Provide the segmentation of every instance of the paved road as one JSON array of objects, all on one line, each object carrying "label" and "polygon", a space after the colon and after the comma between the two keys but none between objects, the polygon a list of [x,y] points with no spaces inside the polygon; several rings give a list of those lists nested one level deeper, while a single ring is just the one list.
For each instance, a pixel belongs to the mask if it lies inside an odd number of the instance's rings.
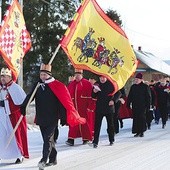
[{"label": "paved road", "polygon": [[[170,170],[170,121],[168,121],[165,129],[161,128],[161,124],[157,125],[153,124],[150,130],[146,131],[144,138],[140,137],[134,138],[131,132],[131,119],[126,119],[128,120],[124,120],[124,128],[119,131],[121,132],[115,136],[116,141],[113,146],[109,146],[108,138],[106,132],[106,124],[104,120],[103,122],[99,146],[96,150],[88,145],[82,145],[81,139],[76,139],[74,147],[70,147],[65,145],[65,141],[67,140],[67,136],[68,128],[64,127],[60,128],[60,134],[59,139],[57,143],[58,155],[58,162],[57,166],[46,168],[48,170],[145,170]],[[7,164],[3,160],[0,166],[0,170],[37,170],[37,163],[41,157],[42,143],[41,136],[39,131],[34,129],[29,131],[29,141],[30,159],[25,161],[20,165]]]}]

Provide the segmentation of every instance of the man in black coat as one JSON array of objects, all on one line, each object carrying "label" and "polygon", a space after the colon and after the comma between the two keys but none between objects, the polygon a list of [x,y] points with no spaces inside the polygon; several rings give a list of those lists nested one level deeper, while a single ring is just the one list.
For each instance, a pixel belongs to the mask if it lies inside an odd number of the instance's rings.
[{"label": "man in black coat", "polygon": [[158,84],[155,88],[157,99],[157,110],[159,111],[162,121],[162,128],[164,129],[166,125],[166,122],[168,118],[168,101],[170,97],[169,88],[166,83],[166,79],[164,78],[162,78],[159,85]]},{"label": "man in black coat", "polygon": [[[43,140],[43,145],[42,158],[39,163],[38,166],[41,170],[42,169],[46,166],[56,165],[57,163],[57,151],[55,145],[54,138],[54,134],[56,127],[57,129],[57,124],[60,117],[60,112],[62,116],[67,114],[65,109],[59,100],[55,95],[48,85],[47,81],[52,82],[50,81],[54,81],[54,78],[52,78],[51,71],[51,66],[49,65],[43,65],[42,63],[40,70],[40,79],[39,81],[40,85],[37,90],[33,99],[35,98],[36,112],[36,116],[35,121],[37,125],[39,125],[41,133]],[[22,110],[23,116],[25,113],[25,106],[27,105],[28,101],[32,94],[34,90],[36,85],[35,85],[27,96],[25,100],[22,105]],[[47,163],[48,158],[49,159],[49,163]],[[66,118],[66,116],[65,115],[65,120]]]},{"label": "man in black coat", "polygon": [[[55,145],[54,137],[55,129],[56,129],[58,124],[58,120],[60,119],[63,125],[67,122],[70,126],[74,126],[85,123],[86,121],[85,119],[80,117],[80,116],[74,107],[74,105],[71,98],[68,90],[65,85],[52,77],[51,70],[51,65],[47,64],[49,65],[42,64],[40,68],[40,80],[38,84],[39,85],[35,94],[34,93],[35,86],[37,87],[37,84],[33,87],[30,93],[29,93],[21,106],[21,111],[24,116],[25,114],[25,109],[32,95],[34,100],[35,98],[36,116],[36,124],[39,125],[41,133],[43,140],[43,146],[42,157],[38,165],[39,168],[43,170],[45,166],[57,165],[57,151]],[[49,160],[48,164],[47,160]]]},{"label": "man in black coat", "polygon": [[156,101],[156,97],[155,84],[154,80],[151,80],[150,85],[149,83],[149,87],[151,92],[151,100],[152,98],[151,102],[151,106],[150,111],[149,109],[147,114],[146,115],[146,119],[147,127],[150,131],[151,127],[151,123],[154,118],[154,116],[153,116],[155,112]]},{"label": "man in black coat", "polygon": [[143,137],[146,130],[146,114],[150,108],[151,100],[151,93],[148,85],[144,84],[143,81],[143,77],[141,73],[138,73],[135,78],[135,82],[131,87],[128,95],[127,102],[127,107],[132,108],[133,119],[132,132],[134,135],[135,133],[134,137],[139,137],[137,136]]},{"label": "man in black coat", "polygon": [[114,115],[115,111],[114,104],[119,98],[119,94],[121,93],[117,93],[117,95],[113,95],[112,93],[114,92],[114,88],[113,84],[109,81],[108,81],[106,77],[102,76],[99,77],[100,81],[97,81],[94,86],[93,92],[92,93],[92,97],[97,99],[96,103],[95,116],[95,123],[94,134],[93,147],[96,148],[97,148],[99,140],[99,136],[102,122],[102,120],[104,116],[106,117],[107,125],[107,131],[109,138],[110,145],[112,145],[114,141]]}]

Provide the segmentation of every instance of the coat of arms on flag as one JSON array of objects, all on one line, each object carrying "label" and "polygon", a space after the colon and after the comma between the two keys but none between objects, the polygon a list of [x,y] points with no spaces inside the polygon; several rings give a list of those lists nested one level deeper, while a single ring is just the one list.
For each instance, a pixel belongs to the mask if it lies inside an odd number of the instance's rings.
[{"label": "coat of arms on flag", "polygon": [[30,35],[26,28],[24,19],[19,2],[17,0],[13,0],[6,13],[6,15],[5,15],[0,28],[0,53],[8,67],[12,70],[14,80],[16,80],[18,76],[19,73],[22,60],[27,51],[31,48],[31,40]]},{"label": "coat of arms on flag", "polygon": [[72,22],[68,28],[61,42],[61,46],[68,56],[72,63],[74,67],[83,69],[91,71],[97,74],[106,76],[114,85],[116,90],[121,89],[129,78],[135,71],[137,66],[137,62],[136,57],[127,37],[124,31],[118,26],[104,13],[95,0],[85,0],[81,5],[76,14]]}]

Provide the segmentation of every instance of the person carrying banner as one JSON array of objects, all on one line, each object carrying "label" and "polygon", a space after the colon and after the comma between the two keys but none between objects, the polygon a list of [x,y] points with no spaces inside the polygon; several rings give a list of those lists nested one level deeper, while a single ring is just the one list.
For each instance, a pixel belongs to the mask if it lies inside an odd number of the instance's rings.
[{"label": "person carrying banner", "polygon": [[[75,126],[79,124],[87,122],[84,120],[86,119],[81,118],[75,108],[72,102],[70,95],[66,86],[62,83],[52,77],[51,69],[51,65],[49,64],[41,64],[40,71],[40,80],[36,83],[35,84],[30,92],[24,101],[21,106],[22,110],[22,114],[25,115],[26,113],[26,108],[29,103],[30,98],[35,99],[36,115],[35,124],[39,125],[41,133],[43,140],[43,146],[42,157],[38,164],[39,169],[44,169],[45,166],[49,166],[56,165],[57,163],[57,151],[55,145],[54,136],[55,130],[58,124],[58,120],[60,119],[62,123],[62,125],[68,124],[71,126]],[[36,93],[35,89],[37,89]],[[49,160],[48,164],[47,160]]]},{"label": "person carrying banner", "polygon": [[90,125],[88,119],[88,111],[91,104],[91,101],[92,85],[89,81],[84,78],[83,77],[83,70],[77,69],[75,69],[75,80],[69,83],[68,88],[69,91],[75,107],[81,117],[84,117],[87,121],[85,124],[76,126],[74,127],[69,127],[68,138],[68,139],[66,142],[67,145],[72,146],[74,145],[74,139],[77,138],[82,137],[83,143],[83,144],[87,144],[90,141],[92,141],[92,130],[90,127]]},{"label": "person carrying banner", "polygon": [[[21,115],[20,106],[24,100],[26,96],[26,95],[22,88],[12,80],[12,71],[7,68],[2,68],[1,71],[1,89],[0,93],[1,97],[3,97],[1,102],[4,107],[5,113],[10,116],[9,117],[11,121],[13,128],[15,127]],[[28,148],[27,133],[27,129],[26,118],[23,118],[17,129],[15,133],[16,140],[22,156],[18,157],[15,163],[22,163],[23,159],[23,157],[28,158],[29,158]]]},{"label": "person carrying banner", "polygon": [[115,107],[114,103],[116,103],[120,97],[120,95],[121,95],[119,91],[113,95],[113,94],[115,90],[113,84],[104,76],[100,76],[98,81],[93,85],[95,85],[93,89],[92,97],[97,99],[96,103],[95,116],[95,123],[94,134],[93,147],[96,148],[98,147],[99,138],[102,121],[104,116],[106,117],[107,125],[107,131],[109,139],[110,145],[113,145],[115,139],[114,138],[115,131],[114,128],[114,119]]}]

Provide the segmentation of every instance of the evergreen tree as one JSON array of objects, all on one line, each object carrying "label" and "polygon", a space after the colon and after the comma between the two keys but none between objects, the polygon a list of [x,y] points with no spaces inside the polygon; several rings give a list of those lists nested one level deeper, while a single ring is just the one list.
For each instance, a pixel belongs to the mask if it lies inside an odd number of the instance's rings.
[{"label": "evergreen tree", "polygon": [[[31,34],[32,40],[32,48],[30,52],[25,55],[24,60],[24,82],[25,86],[30,86],[39,76],[39,67],[42,62],[47,64],[50,60],[55,50],[59,44],[60,40],[64,34],[68,24],[73,16],[75,12],[75,7],[68,1],[60,1],[56,2],[55,0],[50,0],[42,1],[33,0],[24,2],[24,15],[26,22],[27,28]],[[65,53],[60,49],[54,60],[52,64],[53,69],[52,70],[54,77],[65,83],[67,83],[68,76],[70,75],[70,65],[67,57]]]},{"label": "evergreen tree", "polygon": [[120,15],[117,14],[117,12],[111,9],[108,9],[106,12],[107,16],[115,23],[120,27],[122,27],[122,20],[120,19]]}]

